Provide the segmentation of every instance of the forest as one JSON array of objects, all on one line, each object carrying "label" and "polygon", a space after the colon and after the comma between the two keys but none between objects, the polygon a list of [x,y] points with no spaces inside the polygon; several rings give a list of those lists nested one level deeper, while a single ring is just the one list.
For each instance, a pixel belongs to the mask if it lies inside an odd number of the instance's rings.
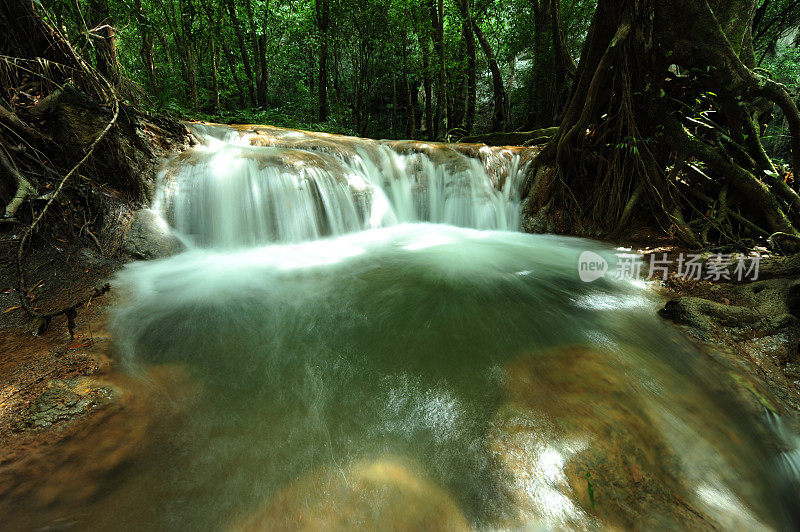
[{"label": "forest", "polygon": [[0,521],[5,529],[246,530],[799,529],[800,516],[800,0],[0,0],[0,427]]},{"label": "forest", "polygon": [[[800,205],[793,181],[792,139],[800,135],[791,97],[798,80],[797,29],[800,10],[794,1],[773,0],[738,2],[735,8],[716,9],[712,1],[701,17],[726,41],[712,45],[699,26],[691,37],[667,34],[686,16],[677,6],[670,10],[633,2],[601,3],[586,1],[495,0],[480,2],[306,2],[181,0],[157,3],[95,1],[34,3],[35,12],[97,73],[112,84],[121,102],[147,113],[222,123],[257,123],[373,138],[487,142],[491,144],[550,144],[537,168],[557,158],[567,191],[552,190],[552,178],[537,180],[546,202],[533,190],[533,175],[523,187],[532,219],[545,208],[553,211],[546,229],[579,234],[620,232],[640,203],[648,204],[658,226],[688,244],[738,243],[743,238],[796,233],[795,211]],[[38,56],[18,29],[7,28],[5,75],[15,88],[4,95],[7,120],[26,113],[33,100],[26,100],[25,76],[14,59]],[[611,57],[605,51],[624,12],[633,9],[629,25],[647,38],[625,35],[624,48]],[[668,134],[670,147],[658,139],[673,127],[688,128],[690,137]],[[753,197],[759,212],[743,211],[738,193]],[[634,20],[662,11],[667,21]],[[7,2],[7,21],[23,7]],[[607,79],[593,78],[600,59]],[[584,128],[591,133],[579,142],[574,133]],[[583,176],[593,176],[602,195]],[[588,91],[602,89],[600,96],[589,97]],[[733,112],[744,103],[749,109]]]},{"label": "forest", "polygon": [[[575,64],[594,9],[593,2],[522,2],[328,2],[216,2],[203,0],[162,3],[67,2],[46,4],[54,25],[65,30],[71,42],[111,79],[120,79],[125,96],[149,109],[213,121],[264,123],[381,138],[457,139],[475,132],[529,130],[553,125]],[[764,39],[778,41],[780,29]]]}]

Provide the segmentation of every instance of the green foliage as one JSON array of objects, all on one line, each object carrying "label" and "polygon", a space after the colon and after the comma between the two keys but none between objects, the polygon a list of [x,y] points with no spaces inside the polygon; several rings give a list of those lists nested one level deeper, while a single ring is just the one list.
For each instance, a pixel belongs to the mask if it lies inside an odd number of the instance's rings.
[{"label": "green foliage", "polygon": [[800,4],[795,0],[759,0],[752,31],[756,54],[760,63],[767,55],[774,54],[778,45],[787,44],[786,41],[800,25]]},{"label": "green foliage", "polygon": [[595,504],[594,487],[590,479],[590,473],[588,470],[585,474],[585,478],[587,481],[587,488],[590,500],[591,507],[594,508]]},{"label": "green foliage", "polygon": [[[763,67],[772,78],[792,90],[797,91],[800,74],[800,48],[794,43],[780,43],[775,46],[775,53],[765,58]],[[780,110],[776,108],[773,120],[769,124],[764,133],[762,140],[770,156],[777,160],[778,164],[788,164],[791,158],[788,127]]]},{"label": "green foliage", "polygon": [[[122,70],[126,97],[147,109],[183,117],[231,122],[245,121],[380,137],[423,135],[424,85],[426,74],[433,85],[437,82],[439,60],[433,47],[434,29],[429,0],[42,0],[52,24],[62,28],[89,61],[97,60],[99,28],[107,24],[114,28],[116,52]],[[470,13],[486,35],[501,68],[512,104],[511,115],[516,126],[525,123],[536,55],[533,45],[534,19],[530,0],[496,0],[487,2],[470,2]],[[444,1],[444,41],[448,115],[452,117],[449,129],[463,125],[467,63],[463,20],[456,0]],[[562,0],[566,46],[576,59],[596,3],[590,0]],[[492,82],[486,57],[477,46],[477,130],[488,130],[493,111]],[[327,78],[329,119],[319,124],[319,58],[323,41],[327,42]],[[320,8],[328,1],[331,21],[326,35],[321,30]],[[413,108],[414,124],[409,126]]]}]

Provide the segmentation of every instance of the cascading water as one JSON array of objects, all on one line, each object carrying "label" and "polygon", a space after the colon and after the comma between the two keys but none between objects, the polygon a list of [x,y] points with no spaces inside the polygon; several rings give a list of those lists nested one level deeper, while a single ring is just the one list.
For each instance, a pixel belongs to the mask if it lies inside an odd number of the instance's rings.
[{"label": "cascading water", "polygon": [[117,308],[113,327],[119,350],[131,371],[146,378],[159,367],[188,373],[195,398],[186,413],[151,431],[151,443],[80,521],[84,528],[209,529],[438,529],[765,528],[789,528],[793,517],[769,431],[745,418],[705,356],[655,316],[656,300],[641,286],[605,278],[586,284],[578,279],[578,256],[585,250],[609,257],[612,251],[590,240],[518,233],[519,205],[516,191],[525,154],[511,151],[368,141],[269,129],[248,133],[218,127],[198,129],[201,145],[168,164],[156,207],[190,246],[174,258],[130,265],[116,280],[127,295]]},{"label": "cascading water", "polygon": [[299,132],[285,132],[279,147],[257,145],[262,136],[240,135],[232,129],[198,125],[195,132],[201,139],[201,146],[173,162],[166,172],[157,205],[178,231],[190,236],[196,244],[206,247],[225,247],[308,240],[362,230],[423,221],[484,229],[517,230],[520,218],[518,190],[523,169],[518,156],[509,150],[485,148],[482,158],[469,157],[447,146],[420,143],[400,152],[381,142],[349,139],[337,143],[311,138]]}]

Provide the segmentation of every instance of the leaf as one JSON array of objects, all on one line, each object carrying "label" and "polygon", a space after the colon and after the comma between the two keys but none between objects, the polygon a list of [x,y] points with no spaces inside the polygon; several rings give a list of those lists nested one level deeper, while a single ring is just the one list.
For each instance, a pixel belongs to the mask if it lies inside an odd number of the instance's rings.
[{"label": "leaf", "polygon": [[594,487],[592,484],[590,480],[590,473],[587,471],[585,475],[585,479],[587,480],[587,487],[591,505],[593,509],[595,506]]}]

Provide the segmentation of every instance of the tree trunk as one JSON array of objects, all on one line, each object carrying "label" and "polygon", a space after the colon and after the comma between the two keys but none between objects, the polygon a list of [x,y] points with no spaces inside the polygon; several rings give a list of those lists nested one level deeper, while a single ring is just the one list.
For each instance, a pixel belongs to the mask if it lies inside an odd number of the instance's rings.
[{"label": "tree trunk", "polygon": [[146,17],[143,10],[141,0],[135,0],[135,15],[139,31],[141,37],[140,58],[147,74],[149,85],[149,89],[155,94],[158,90],[158,85],[155,70],[155,64],[153,51],[154,47],[153,35]]},{"label": "tree trunk", "polygon": [[444,43],[444,19],[443,0],[439,0],[434,4],[435,0],[428,0],[428,4],[431,23],[433,30],[435,49],[438,61],[437,93],[435,117],[433,135],[435,139],[440,140],[447,134],[448,127],[447,112],[448,107],[447,98],[446,61]]},{"label": "tree trunk", "polygon": [[232,27],[238,42],[240,54],[248,82],[247,86],[249,98],[251,105],[257,105],[257,100],[254,91],[254,78],[243,33],[240,26],[236,12],[235,5],[233,0],[227,0],[227,5]]},{"label": "tree trunk", "polygon": [[97,68],[104,77],[115,86],[119,86],[120,76],[120,68],[115,45],[116,31],[111,22],[108,0],[90,0],[89,5],[87,24],[90,26],[89,30],[93,38]]},{"label": "tree trunk", "polygon": [[464,126],[468,136],[472,133],[474,126],[475,114],[477,97],[476,48],[475,38],[470,21],[470,4],[469,0],[458,0],[458,5],[462,20],[462,33],[464,40],[467,54],[465,67],[466,89],[465,113]]},{"label": "tree trunk", "polygon": [[212,78],[213,108],[215,113],[220,114],[220,96],[218,74],[218,53],[213,35],[211,36],[211,52]]},{"label": "tree trunk", "polygon": [[[267,94],[266,89],[267,69],[265,47],[265,35],[258,35],[254,12],[251,1],[245,0],[245,7],[247,15],[249,29],[248,40],[253,53],[255,71],[254,74],[256,105],[260,108],[267,108]],[[267,2],[264,8],[264,19],[269,9],[269,3]]]},{"label": "tree trunk", "polygon": [[432,99],[431,65],[430,56],[430,43],[426,29],[422,28],[417,24],[418,31],[416,33],[418,41],[421,51],[423,67],[423,87],[425,102],[425,110],[424,110],[426,134],[429,140],[435,139],[433,130]]},{"label": "tree trunk", "polygon": [[393,72],[392,79],[392,102],[391,119],[391,123],[392,135],[394,139],[398,139],[398,126],[397,121],[398,117],[397,112],[397,104],[398,100],[397,95],[397,89],[396,76]]},{"label": "tree trunk", "polygon": [[199,110],[199,99],[197,77],[197,56],[194,35],[193,37],[194,6],[191,0],[186,0],[187,4],[181,3],[181,24],[182,28],[181,37],[181,42],[186,68],[186,78],[189,89],[189,94],[192,107],[195,112]]},{"label": "tree trunk", "polygon": [[472,23],[473,31],[479,42],[483,52],[486,57],[492,77],[492,81],[494,101],[494,109],[492,121],[492,131],[501,132],[506,130],[508,126],[508,103],[501,72],[490,44],[477,22],[473,18]]},{"label": "tree trunk", "polygon": [[[240,79],[236,69],[236,62],[234,54],[223,39],[219,43],[227,62],[237,89],[240,105],[246,105],[245,96],[245,89]],[[220,25],[221,14],[216,15],[212,12],[207,0],[199,0],[206,14],[209,25],[214,28],[217,35],[222,35],[221,24]]]},{"label": "tree trunk", "polygon": [[416,118],[415,116],[414,97],[412,93],[417,88],[415,84],[412,91],[412,84],[409,78],[408,63],[408,32],[406,27],[402,33],[403,55],[403,85],[405,101],[405,138],[412,139],[414,135]]},{"label": "tree trunk", "polygon": [[319,56],[319,78],[318,113],[319,121],[324,123],[328,118],[327,77],[328,45],[328,39],[330,15],[330,9],[329,0],[315,0],[317,23],[320,41]]},{"label": "tree trunk", "polygon": [[[523,189],[528,219],[544,208],[561,224],[548,229],[577,233],[620,230],[635,205],[642,215],[648,215],[666,231],[694,245],[700,240],[693,227],[713,226],[721,238],[736,242],[738,237],[702,213],[715,212],[719,205],[698,204],[696,197],[726,197],[722,192],[729,184],[749,220],[739,230],[759,236],[757,229],[798,235],[800,197],[772,172],[755,126],[764,98],[784,109],[792,135],[792,150],[795,170],[800,156],[800,112],[784,88],[752,71],[751,32],[757,0],[647,0],[600,0],[585,41],[570,99],[557,133],[539,155]],[[716,111],[714,122],[694,111],[697,102]],[[704,163],[704,171],[685,171],[687,157]]]},{"label": "tree trunk", "polygon": [[565,82],[568,76],[573,78],[577,70],[577,65],[568,50],[564,41],[561,4],[560,0],[550,0],[551,27],[557,76],[557,81]]},{"label": "tree trunk", "polygon": [[535,54],[534,75],[534,91],[528,125],[532,128],[553,126],[559,112],[565,103],[568,94],[566,90],[566,81],[570,66],[574,66],[574,62],[564,46],[561,31],[560,0],[531,0],[534,13],[534,48]]}]

